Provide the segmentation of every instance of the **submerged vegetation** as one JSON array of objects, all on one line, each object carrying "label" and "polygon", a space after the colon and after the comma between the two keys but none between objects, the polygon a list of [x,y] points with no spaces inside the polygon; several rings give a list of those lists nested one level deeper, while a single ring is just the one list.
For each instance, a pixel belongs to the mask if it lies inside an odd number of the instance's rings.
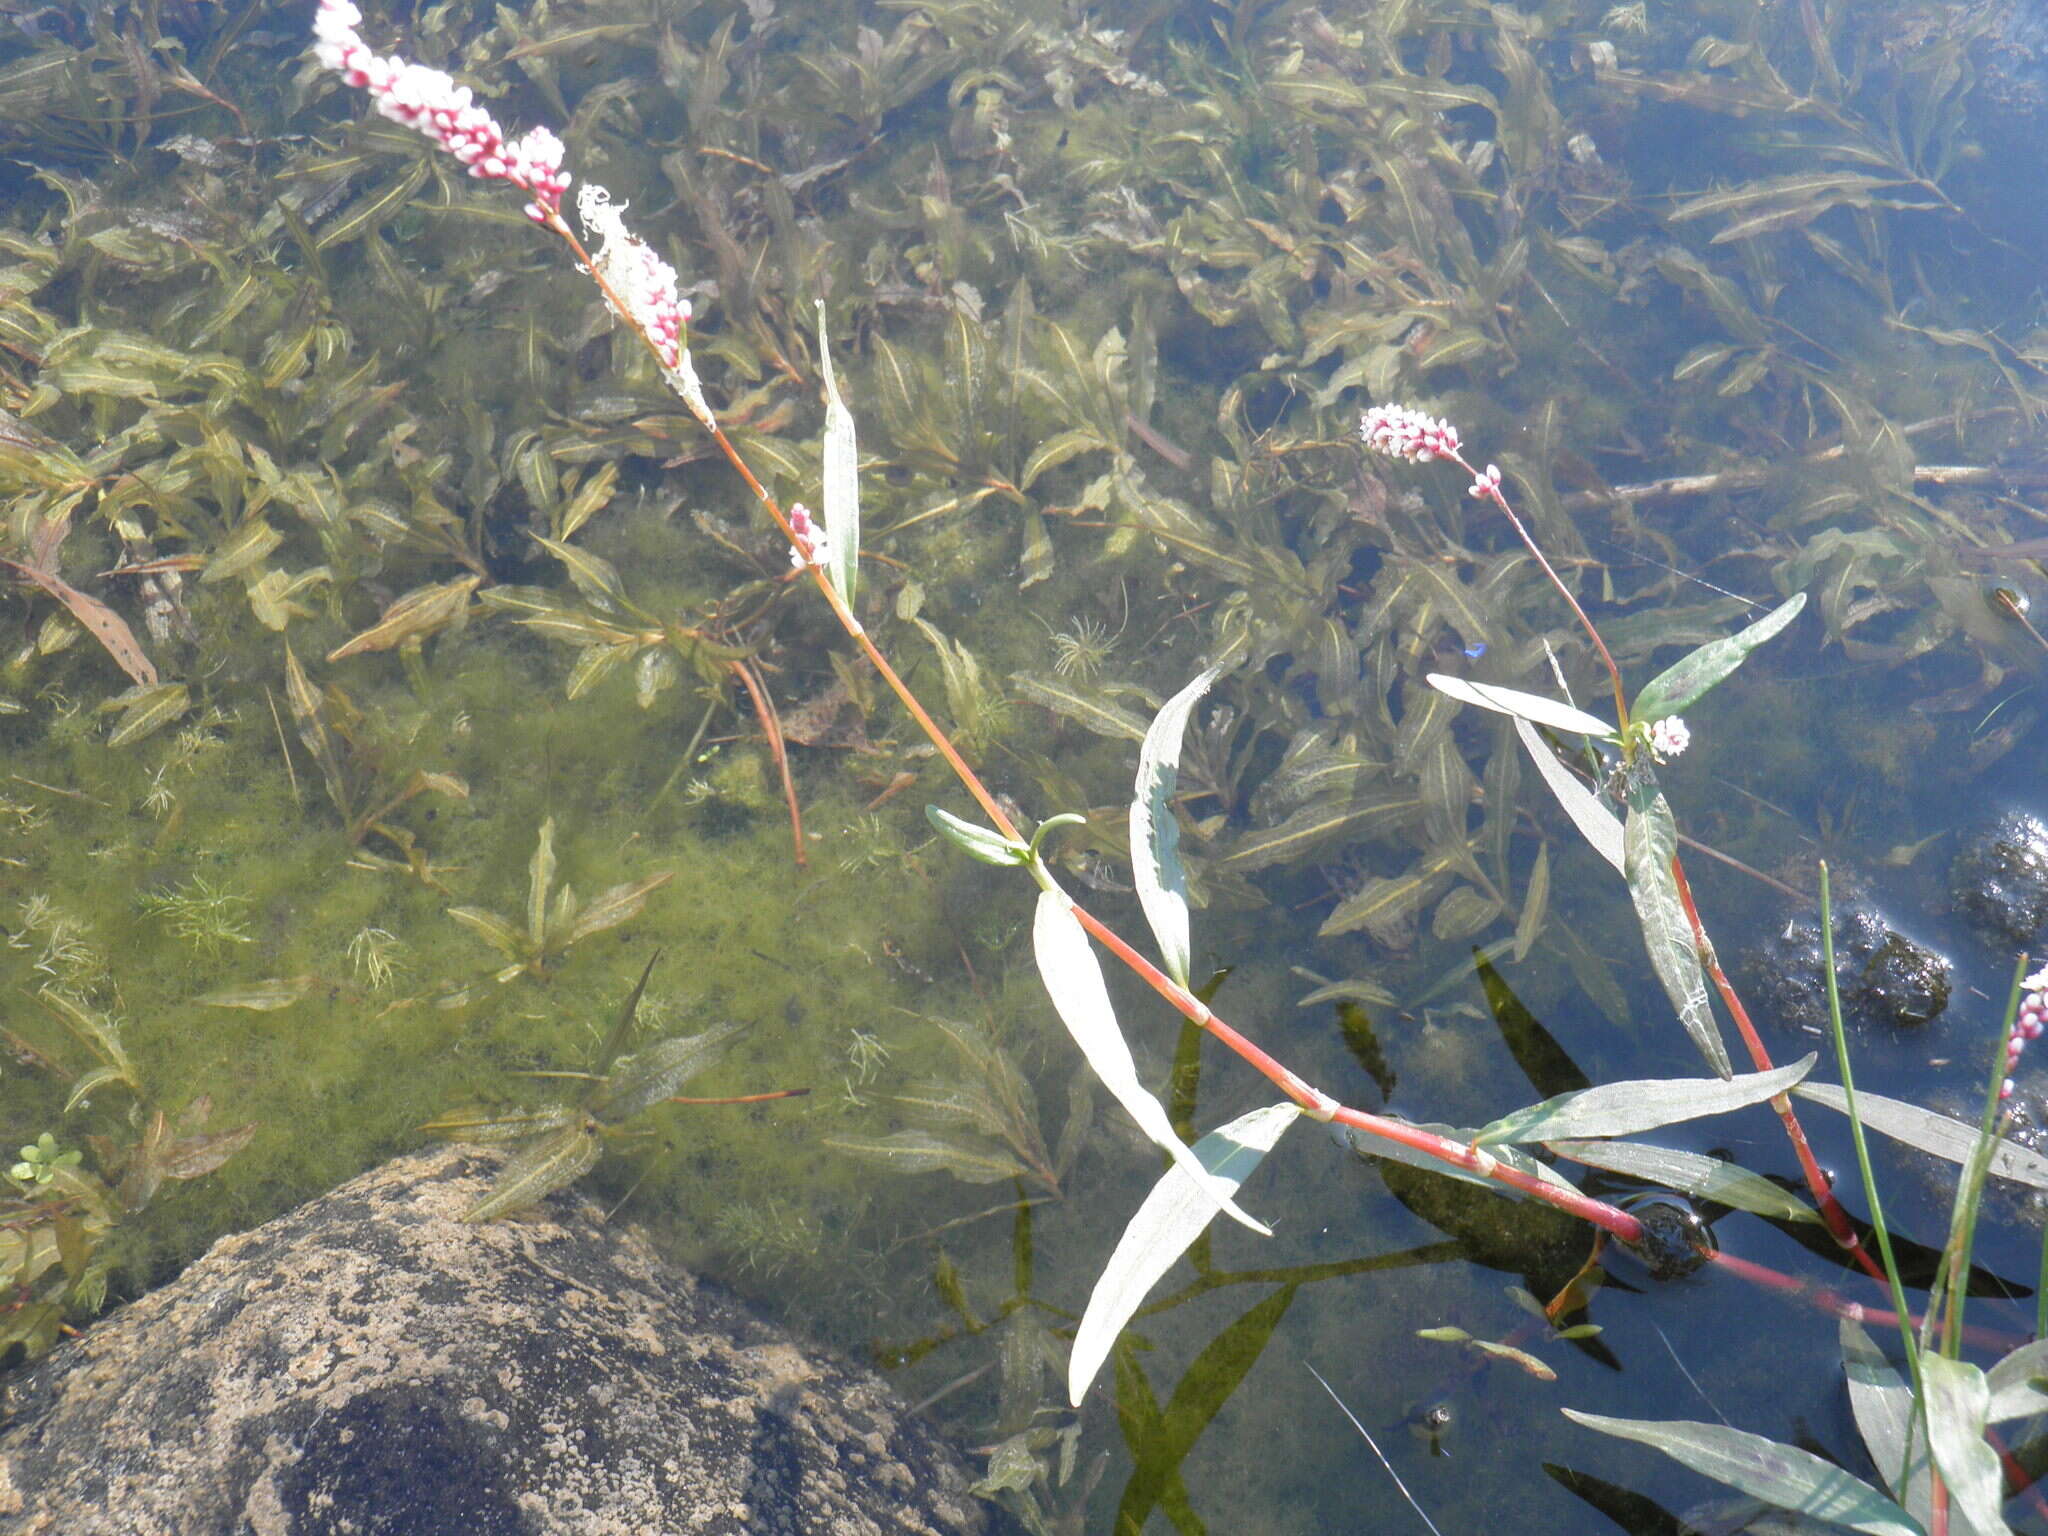
[{"label": "submerged vegetation", "polygon": [[[1137,8],[1113,31],[1059,0],[860,5],[576,0],[512,9],[449,3],[362,24],[468,85],[501,121],[549,124],[681,278],[692,380],[774,505],[824,498],[832,593],[901,668],[990,788],[981,852],[1075,886],[1128,932],[1179,886],[1178,988],[1191,1001],[1191,905],[1215,1004],[1307,1079],[1459,1132],[1442,1143],[1631,1222],[1625,1190],[1677,1186],[1780,1262],[1817,1214],[1775,1181],[1819,1182],[1768,1125],[1734,1146],[1644,1148],[1576,1096],[1668,1073],[1673,1009],[1723,1075],[1689,892],[1667,875],[1678,829],[1646,766],[1698,693],[1669,680],[1774,606],[1796,677],[1732,683],[1697,713],[1672,796],[1713,850],[1809,887],[1789,826],[1917,881],[1915,850],[2030,754],[2048,650],[2030,619],[2043,389],[2035,221],[1984,150],[2028,103],[2019,30],[2003,6],[1213,3]],[[0,591],[5,1124],[23,1150],[0,1221],[1,1342],[37,1349],[216,1236],[340,1180],[427,1125],[523,1140],[524,1196],[589,1170],[680,1254],[755,1281],[844,1338],[916,1276],[936,1281],[886,1324],[990,1459],[984,1487],[1042,1530],[1201,1524],[1234,1472],[1276,1525],[1311,1529],[1326,1492],[1244,1461],[1240,1385],[1273,1339],[1421,1373],[1448,1369],[1416,1329],[1509,1356],[1608,1359],[1586,1229],[1402,1164],[1331,1159],[1289,1184],[1279,1257],[1190,1232],[1193,1275],[1102,1336],[1115,1405],[1060,1392],[1080,1308],[1165,1140],[1244,1175],[1280,1128],[1188,1025],[1171,1057],[1132,993],[1116,992],[1138,1060],[1103,1075],[1144,1135],[1051,1042],[1014,891],[930,847],[925,803],[959,804],[946,771],[671,389],[677,358],[642,348],[505,195],[359,103],[305,52],[302,9],[122,1],[0,42],[9,199],[0,227]],[[1362,408],[1424,399],[1500,460],[1473,488],[1361,455]],[[1628,757],[1627,902],[1523,771],[1530,764],[1584,832],[1608,736]],[[1544,1315],[1528,1334],[1485,1276],[1378,1309],[1337,1282],[1459,1259],[1520,1274]],[[736,1024],[711,1088],[810,1083],[799,1105],[655,1111]],[[1616,667],[1655,680],[1616,721],[1537,712],[1610,683],[1563,595],[1587,605]],[[1528,1408],[1557,1466],[1595,1463],[1554,1409],[1597,1390],[1584,1376]],[[1933,1056],[1975,1067],[1997,1037],[1982,1009],[1952,1008]],[[1149,833],[1126,821],[1132,759],[1151,765]],[[1245,1284],[1259,1296],[1218,1332],[1200,1299]],[[1467,1527],[1520,1491],[1468,1478]],[[567,1072],[588,1087],[551,1105],[519,1083]],[[1565,1140],[1596,1170],[1580,1188],[1550,1166]],[[1709,915],[1748,888],[1695,870]],[[1089,942],[1041,916],[1039,954]],[[1622,1488],[1557,1479],[1610,1514]],[[1346,1433],[1311,1382],[1291,1404]],[[1726,1342],[1733,1391],[1764,1368]],[[1175,690],[1220,657],[1208,702]],[[1518,1120],[1508,1070],[1546,1100]],[[973,1187],[939,1210],[938,1169]],[[1132,1460],[1101,1484],[1117,1429]]]}]

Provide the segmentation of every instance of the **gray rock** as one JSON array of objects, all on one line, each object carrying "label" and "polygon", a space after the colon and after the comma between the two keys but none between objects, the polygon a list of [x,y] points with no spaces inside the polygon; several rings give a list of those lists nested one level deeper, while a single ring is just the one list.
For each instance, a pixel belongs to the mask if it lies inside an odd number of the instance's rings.
[{"label": "gray rock", "polygon": [[256,1230],[222,1240],[175,1282],[129,1305],[9,1382],[0,1437],[0,1526],[19,1536],[342,1536],[674,1536],[678,1533],[798,1533],[815,1536],[981,1533],[986,1524],[959,1460],[868,1371],[808,1351],[712,1286],[671,1268],[636,1234],[603,1225],[589,1201],[565,1193],[520,1220],[468,1227],[455,1219],[480,1193],[497,1159],[472,1149],[444,1148],[400,1159]]}]

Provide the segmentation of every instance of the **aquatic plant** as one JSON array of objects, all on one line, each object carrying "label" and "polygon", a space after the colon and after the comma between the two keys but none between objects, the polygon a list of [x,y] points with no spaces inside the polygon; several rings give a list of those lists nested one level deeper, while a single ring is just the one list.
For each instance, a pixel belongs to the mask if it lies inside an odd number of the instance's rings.
[{"label": "aquatic plant", "polygon": [[612,886],[585,904],[580,904],[571,885],[555,888],[556,862],[553,818],[542,823],[528,870],[528,891],[523,925],[486,908],[464,905],[447,908],[449,916],[487,941],[508,963],[494,974],[499,982],[507,982],[520,975],[545,976],[574,945],[633,920],[644,909],[648,897],[675,878],[669,871]]},{"label": "aquatic plant", "polygon": [[679,1099],[676,1089],[713,1064],[744,1024],[726,1023],[692,1036],[668,1036],[627,1053],[640,1003],[660,952],[650,957],[602,1042],[592,1072],[539,1071],[534,1077],[586,1079],[588,1086],[576,1100],[528,1110],[473,1109],[451,1112],[426,1123],[420,1129],[464,1141],[511,1146],[511,1158],[495,1176],[488,1191],[462,1215],[465,1221],[480,1222],[516,1213],[577,1181],[600,1161],[606,1138],[619,1135],[624,1124],[664,1103],[731,1104],[754,1103],[804,1095],[809,1089],[780,1090],[728,1098]]},{"label": "aquatic plant", "polygon": [[[1822,1215],[1847,1254],[1878,1272],[1807,1147],[1787,1095],[1813,1063],[1774,1068],[1715,956],[1679,861],[1677,825],[1652,768],[1690,745],[1682,713],[1800,613],[1803,593],[1738,633],[1707,640],[1628,700],[1620,665],[1504,492],[1501,469],[1467,464],[1455,428],[1407,408],[1379,407],[1364,423],[1368,444],[1415,463],[1445,459],[1471,475],[1471,493],[1502,513],[1583,629],[1612,684],[1613,722],[1541,694],[1436,672],[1426,679],[1443,698],[1505,715],[1576,826],[1625,879],[1656,977],[1715,1078],[1608,1084],[1558,1095],[1471,1132],[1429,1128],[1347,1107],[1308,1083],[1219,1017],[1189,986],[1189,877],[1177,851],[1176,779],[1185,728],[1207,690],[1252,650],[1249,620],[1223,626],[1215,661],[1142,727],[1129,839],[1140,902],[1163,959],[1155,965],[1062,889],[1045,853],[1048,835],[1087,820],[1077,812],[1055,815],[1026,836],[884,655],[857,608],[861,528],[855,424],[840,395],[821,321],[818,351],[825,395],[821,514],[773,497],[712,409],[696,372],[674,271],[632,234],[603,189],[585,185],[577,200],[595,256],[560,213],[561,159],[550,150],[542,173],[494,153],[504,136],[445,77],[357,59],[353,9],[328,0],[326,46],[355,83],[397,94],[396,107],[460,157],[485,142],[471,171],[541,191],[526,213],[565,244],[786,539],[792,561],[982,811],[985,828],[932,808],[933,824],[972,858],[1025,871],[1039,888],[1032,947],[1052,1003],[1099,1079],[1173,1165],[1125,1231],[1077,1331],[1067,1370],[1076,1402],[1145,1294],[1221,1209],[1257,1232],[1267,1230],[1235,1206],[1237,1189],[1300,1114],[1342,1126],[1353,1144],[1491,1184],[1581,1218],[1660,1263],[1659,1237],[1641,1217],[1588,1196],[1522,1147],[1535,1145],[1597,1164],[1617,1156],[1606,1144],[1656,1126],[1769,1101],[1783,1120]],[[1095,947],[1105,948],[1188,1019],[1269,1077],[1287,1101],[1242,1115],[1190,1145],[1140,1081],[1109,999]],[[1098,357],[1089,410],[1108,405],[1092,436],[1061,445],[1061,452],[1111,451],[1118,494],[1136,502],[1145,493],[1123,446],[1132,412],[1112,360]],[[918,619],[940,659],[949,701],[973,746],[1001,730],[972,653]],[[1439,905],[1436,927],[1453,937],[1492,920],[1507,903],[1465,848],[1462,822],[1429,829],[1450,852],[1442,870],[1470,874],[1472,894]],[[1247,579],[1316,596],[1331,573],[1211,548],[1194,532],[1154,531]],[[1783,1209],[1754,1176],[1720,1163],[1674,1174],[1667,1159],[1656,1178],[1729,1204]],[[1620,755],[1590,790],[1540,737],[1536,726]],[[1713,1017],[1708,978],[1735,1020],[1757,1071],[1737,1077]],[[1717,1255],[1685,1234],[1661,1236],[1671,1263],[1713,1262]],[[1305,832],[1281,822],[1274,846],[1357,825],[1355,813]],[[578,1142],[560,1159],[574,1165],[589,1155],[586,1123],[551,1133]],[[1460,771],[1441,726],[1433,739],[1438,774]],[[1488,322],[1475,318],[1475,333],[1456,355],[1499,345]],[[1422,809],[1425,826],[1466,797],[1446,794]],[[1936,193],[1929,179],[1902,162],[1903,182]],[[1475,659],[1488,645],[1476,634],[1466,652]]]}]

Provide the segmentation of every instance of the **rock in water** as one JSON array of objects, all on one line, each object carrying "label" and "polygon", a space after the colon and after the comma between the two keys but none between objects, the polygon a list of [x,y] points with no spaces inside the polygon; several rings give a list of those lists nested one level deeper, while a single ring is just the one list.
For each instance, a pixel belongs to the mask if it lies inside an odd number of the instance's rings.
[{"label": "rock in water", "polygon": [[637,1234],[605,1226],[587,1199],[559,1194],[525,1219],[472,1226],[456,1219],[482,1192],[497,1160],[472,1149],[443,1148],[399,1159],[251,1232],[223,1239],[175,1282],[134,1302],[8,1382],[0,1438],[0,1528],[22,1536],[341,1536],[667,1536],[681,1532],[888,1536],[983,1532],[986,1518],[958,1458],[868,1371],[808,1351],[720,1291],[669,1266]]}]

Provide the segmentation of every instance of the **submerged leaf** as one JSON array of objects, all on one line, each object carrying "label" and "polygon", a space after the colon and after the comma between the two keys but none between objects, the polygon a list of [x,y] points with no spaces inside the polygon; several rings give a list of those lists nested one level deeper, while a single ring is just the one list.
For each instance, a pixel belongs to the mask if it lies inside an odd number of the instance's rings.
[{"label": "submerged leaf", "polygon": [[461,1215],[464,1222],[478,1223],[529,1207],[572,1183],[595,1165],[602,1151],[596,1122],[586,1115],[551,1132],[513,1158],[500,1172],[486,1195]]},{"label": "submerged leaf", "polygon": [[51,571],[0,557],[0,565],[16,572],[60,600],[136,685],[155,688],[160,676],[124,620],[103,602],[74,588]]},{"label": "submerged leaf", "polygon": [[328,653],[326,660],[333,662],[367,652],[386,650],[427,637],[460,621],[466,614],[470,598],[482,581],[480,577],[470,576],[453,581],[416,588],[393,602],[379,622]]},{"label": "submerged leaf", "polygon": [[1552,1139],[1544,1144],[1557,1155],[1628,1177],[1662,1185],[1701,1200],[1710,1201],[1771,1219],[1818,1223],[1821,1218],[1813,1208],[1768,1179],[1736,1165],[1698,1153],[1639,1143]]},{"label": "submerged leaf", "polygon": [[1031,1177],[1031,1171],[1011,1153],[990,1141],[920,1129],[908,1129],[883,1137],[838,1136],[825,1138],[824,1145],[887,1164],[896,1172],[907,1174],[944,1170],[969,1183],[988,1183]]},{"label": "submerged leaf", "polygon": [[612,1068],[606,1089],[598,1094],[592,1104],[593,1113],[608,1123],[619,1122],[675,1094],[682,1083],[710,1066],[727,1042],[746,1026],[742,1023],[724,1023],[696,1036],[666,1038],[619,1059]]},{"label": "submerged leaf", "polygon": [[209,1006],[262,1012],[279,1011],[301,1000],[320,984],[320,978],[314,975],[302,975],[297,977],[264,979],[237,987],[215,990],[195,999],[198,1003]]},{"label": "submerged leaf", "polygon": [[582,1112],[569,1105],[554,1104],[534,1110],[497,1111],[480,1108],[453,1111],[422,1124],[417,1128],[429,1134],[471,1143],[496,1144],[524,1141],[539,1135],[555,1132],[582,1119]]},{"label": "submerged leaf", "polygon": [[648,896],[674,879],[674,872],[663,872],[637,881],[621,883],[602,892],[580,910],[561,932],[549,934],[550,943],[557,948],[565,949],[585,939],[629,921],[644,909]]}]

